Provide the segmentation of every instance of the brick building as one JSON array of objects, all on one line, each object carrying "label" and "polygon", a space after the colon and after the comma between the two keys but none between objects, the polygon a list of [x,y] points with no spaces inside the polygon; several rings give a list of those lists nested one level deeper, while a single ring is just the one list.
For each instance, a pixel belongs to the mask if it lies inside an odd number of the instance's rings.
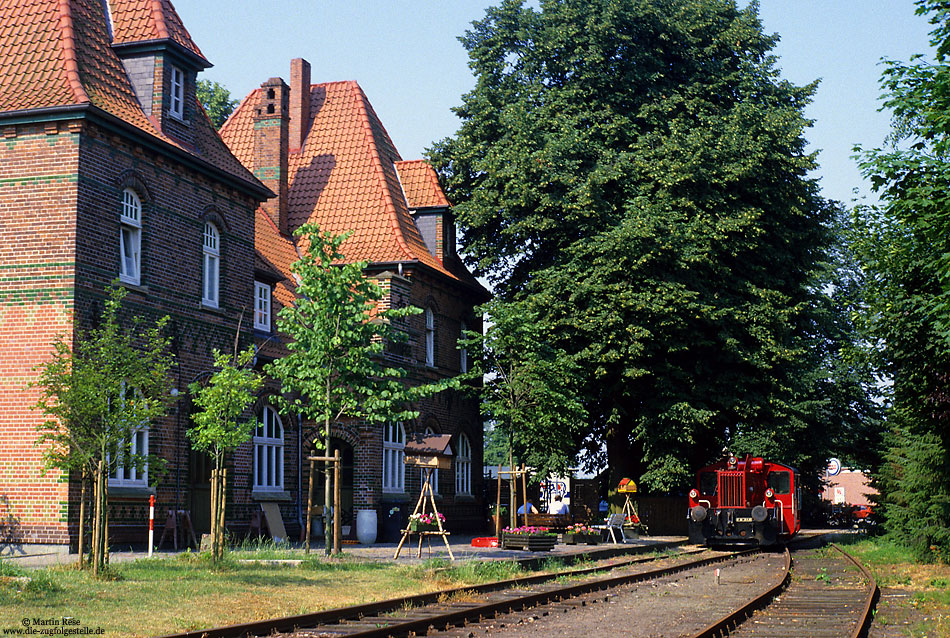
[{"label": "brick building", "polygon": [[[466,365],[455,345],[461,327],[481,328],[471,308],[487,296],[455,256],[451,212],[430,168],[422,162],[402,162],[359,87],[349,82],[310,86],[306,64],[295,60],[294,91],[276,79],[247,98],[228,126],[229,151],[195,99],[196,74],[209,66],[168,0],[6,0],[0,4],[0,413],[0,543],[63,548],[77,539],[78,480],[53,471],[42,474],[42,451],[34,445],[42,415],[30,409],[39,393],[28,387],[57,336],[75,339],[98,319],[107,284],[118,279],[128,291],[126,310],[152,320],[169,315],[176,365],[169,383],[185,398],[186,385],[210,372],[212,348],[228,349],[240,322],[243,342],[258,341],[262,361],[280,354],[279,335],[273,334],[275,310],[294,298],[288,267],[298,256],[289,233],[308,218],[333,231],[356,230],[347,256],[372,261],[369,271],[388,291],[387,303],[413,303],[427,310],[413,325],[410,349],[387,354],[409,368],[414,381],[454,374]],[[454,470],[438,476],[438,488],[455,529],[479,520],[481,424],[474,400],[453,394],[426,400],[419,422],[380,427],[354,423],[335,432],[347,461],[345,494],[354,507],[376,507],[383,515],[418,489],[419,476],[402,468],[400,445],[411,432],[451,433],[461,457]],[[169,509],[189,509],[198,532],[209,525],[207,458],[189,451],[190,404],[182,397],[166,417],[150,424],[132,444],[167,461],[163,474],[117,467],[110,481],[111,539],[144,543],[148,495],[156,494],[160,517]],[[266,391],[254,408],[261,423],[252,442],[237,451],[229,484],[228,525],[239,532],[263,500],[279,501],[290,533],[295,535],[305,488],[299,470],[305,429],[277,414]]]},{"label": "brick building", "polygon": [[[210,348],[226,348],[234,338],[240,312],[253,299],[254,211],[271,193],[226,149],[195,98],[196,73],[210,65],[188,35],[171,5],[143,0],[13,0],[0,3],[0,265],[0,353],[0,518],[5,542],[63,547],[76,536],[78,481],[55,471],[42,475],[42,450],[33,445],[42,414],[30,410],[39,393],[26,387],[36,374],[34,367],[48,357],[57,334],[73,340],[98,319],[107,284],[118,279],[128,292],[124,308],[150,320],[169,314],[176,364],[170,384],[182,389],[211,366]],[[149,494],[156,493],[160,509],[190,507],[189,444],[183,433],[188,417],[173,406],[172,413],[136,435],[133,446],[168,460],[167,472],[156,482],[155,470],[116,467],[110,480],[113,540],[142,540]]]},{"label": "brick building", "polygon": [[[410,384],[452,376],[467,369],[467,354],[456,346],[462,330],[481,330],[481,317],[474,314],[474,306],[487,300],[488,294],[466,269],[455,252],[454,220],[433,169],[423,161],[402,161],[364,93],[355,82],[311,83],[309,63],[297,58],[291,62],[291,85],[272,77],[245,98],[220,132],[235,155],[278,196],[258,209],[256,230],[258,310],[254,324],[263,359],[280,355],[279,336],[274,334],[273,318],[279,306],[292,302],[293,286],[289,265],[298,257],[292,233],[303,223],[312,222],[333,233],[354,232],[342,248],[348,260],[369,262],[367,275],[375,278],[387,294],[382,303],[398,307],[411,303],[424,311],[410,319],[408,345],[387,351],[386,358],[408,369]],[[375,508],[384,522],[395,507],[403,518],[421,486],[419,472],[404,468],[402,446],[414,434],[450,434],[456,457],[452,470],[438,472],[435,486],[450,529],[481,531],[483,512],[481,494],[482,425],[476,400],[450,390],[419,403],[420,417],[411,423],[374,424],[354,423],[336,426],[333,436],[344,458],[343,517],[351,521],[353,509]],[[285,460],[282,486],[265,486],[277,500],[283,499],[284,520],[299,516],[290,482],[300,480],[292,470],[301,465]],[[282,421],[283,444],[288,446],[296,424]],[[305,425],[297,440],[312,438],[312,429]]]}]

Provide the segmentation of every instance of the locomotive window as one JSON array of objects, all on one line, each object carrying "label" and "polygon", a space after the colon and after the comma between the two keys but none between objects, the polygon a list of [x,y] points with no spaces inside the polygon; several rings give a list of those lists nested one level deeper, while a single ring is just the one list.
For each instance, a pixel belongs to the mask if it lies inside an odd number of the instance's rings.
[{"label": "locomotive window", "polygon": [[768,474],[768,486],[777,494],[787,494],[791,493],[791,476],[789,472],[781,471],[779,472],[772,472]]},{"label": "locomotive window", "polygon": [[715,494],[717,489],[717,476],[715,472],[700,472],[699,479],[700,491],[702,494],[709,495]]}]

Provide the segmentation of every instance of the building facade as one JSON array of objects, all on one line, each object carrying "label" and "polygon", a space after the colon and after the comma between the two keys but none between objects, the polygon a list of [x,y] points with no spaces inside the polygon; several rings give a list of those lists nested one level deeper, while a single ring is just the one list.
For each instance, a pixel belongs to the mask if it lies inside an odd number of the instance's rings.
[{"label": "building facade", "polygon": [[[408,370],[408,383],[418,384],[454,376],[467,370],[468,354],[457,346],[463,330],[481,331],[481,320],[474,307],[488,299],[488,292],[469,274],[456,253],[453,215],[432,168],[423,161],[403,161],[360,87],[354,82],[311,83],[309,64],[301,58],[292,61],[289,86],[282,78],[271,78],[246,97],[221,129],[221,136],[244,165],[277,195],[258,210],[256,286],[270,301],[267,320],[255,326],[263,360],[280,355],[280,340],[272,319],[280,307],[293,302],[293,281],[290,265],[299,255],[293,232],[306,222],[336,234],[353,232],[341,248],[349,261],[369,262],[365,272],[385,290],[384,306],[413,305],[423,310],[407,322],[408,343],[387,349],[386,359]],[[451,530],[481,532],[484,508],[481,483],[482,427],[477,400],[464,393],[446,390],[413,406],[421,415],[411,423],[340,423],[331,434],[344,459],[343,500],[344,522],[352,523],[354,510],[373,509],[394,529],[408,514],[421,487],[420,472],[405,468],[402,449],[408,437],[429,434],[451,434],[455,460],[451,471],[439,471],[434,485]],[[286,488],[289,467],[300,467],[300,458],[285,464],[284,489],[274,491],[286,520],[299,512],[298,498]],[[297,454],[306,454],[315,429],[305,422],[296,439],[305,442]],[[285,446],[296,424],[285,417],[283,425]]]},{"label": "building facade", "polygon": [[[241,312],[253,295],[254,210],[271,193],[238,162],[220,140],[195,98],[195,77],[209,65],[168,3],[161,12],[145,11],[147,1],[111,2],[111,14],[100,0],[5,2],[0,7],[0,258],[3,281],[0,291],[0,384],[5,398],[0,409],[0,516],[4,544],[64,547],[77,539],[78,477],[43,470],[42,449],[34,444],[43,414],[30,408],[37,401],[36,366],[50,357],[54,340],[61,335],[73,342],[98,321],[107,286],[114,281],[127,289],[124,311],[152,321],[167,315],[176,363],[168,386],[184,393],[188,383],[210,369],[212,347],[227,348],[234,338]],[[189,443],[183,432],[188,420],[178,404],[169,415],[136,434],[133,447],[166,460],[168,471],[115,467],[110,478],[111,535],[114,540],[144,540],[149,495],[156,494],[160,509],[189,509]]]},{"label": "building facade", "polygon": [[[219,137],[195,97],[197,74],[209,66],[168,0],[12,0],[0,4],[0,353],[0,548],[75,547],[79,505],[79,478],[44,468],[36,429],[45,417],[31,408],[39,397],[36,366],[48,359],[58,336],[75,343],[99,318],[108,285],[115,282],[126,289],[125,312],[153,321],[167,315],[175,362],[168,388],[178,397],[167,416],[152,423],[129,444],[165,461],[164,470],[114,467],[110,481],[110,539],[134,544],[146,541],[148,496],[156,495],[159,528],[168,510],[188,510],[198,534],[210,526],[208,458],[190,451],[188,385],[211,374],[212,348],[229,349],[234,340],[259,346],[259,365],[280,354],[282,337],[275,331],[277,310],[294,300],[294,283],[289,268],[299,255],[291,231],[308,220],[334,232],[355,231],[344,248],[349,259],[370,261],[367,271],[386,290],[386,304],[414,304],[424,311],[409,324],[410,343],[385,355],[408,370],[411,384],[452,376],[467,367],[467,355],[456,346],[460,331],[482,329],[473,307],[488,297],[455,256],[451,211],[428,164],[402,161],[356,83],[310,84],[308,64],[294,60],[291,86],[273,78],[243,101]],[[416,433],[452,434],[457,465],[437,477],[437,489],[453,530],[474,529],[481,524],[481,423],[475,399],[458,393],[442,393],[415,405],[422,416],[412,423],[337,425],[333,435],[344,456],[344,511],[351,519],[356,508],[375,508],[384,520],[394,508],[404,515],[420,486],[418,475],[402,466],[401,446]],[[310,425],[277,413],[272,383],[253,407],[259,427],[230,460],[227,519],[230,530],[242,534],[262,502],[277,501],[291,537],[299,533],[307,486],[302,471]]]}]

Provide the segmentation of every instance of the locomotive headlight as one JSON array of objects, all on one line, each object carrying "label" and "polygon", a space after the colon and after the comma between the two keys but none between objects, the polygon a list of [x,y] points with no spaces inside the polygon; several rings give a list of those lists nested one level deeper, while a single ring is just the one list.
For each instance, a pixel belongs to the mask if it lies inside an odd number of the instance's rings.
[{"label": "locomotive headlight", "polygon": [[692,489],[689,493],[689,497],[694,500],[698,498],[699,494],[697,489]]},{"label": "locomotive headlight", "polygon": [[774,491],[770,488],[768,488],[765,492],[765,496],[770,499],[774,497]]},{"label": "locomotive headlight", "polygon": [[696,505],[690,509],[690,516],[693,521],[697,523],[701,522],[706,518],[707,514],[706,508],[700,505]]},{"label": "locomotive headlight", "polygon": [[756,522],[760,523],[765,521],[768,515],[768,511],[763,505],[758,505],[753,508],[751,513],[752,519]]}]

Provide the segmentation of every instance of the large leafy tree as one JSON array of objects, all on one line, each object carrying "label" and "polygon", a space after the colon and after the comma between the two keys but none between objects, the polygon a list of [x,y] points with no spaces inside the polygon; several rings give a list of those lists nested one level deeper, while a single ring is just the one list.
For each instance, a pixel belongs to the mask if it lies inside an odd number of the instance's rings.
[{"label": "large leafy tree", "polygon": [[[287,336],[287,354],[267,366],[264,370],[282,383],[281,408],[288,414],[303,414],[308,420],[317,424],[319,436],[313,440],[314,449],[329,448],[331,425],[343,419],[379,421],[416,419],[418,412],[411,409],[411,402],[459,383],[455,380],[411,386],[405,383],[406,369],[386,364],[383,354],[387,344],[405,338],[407,317],[422,311],[417,307],[388,308],[379,303],[385,296],[380,286],[365,275],[366,262],[346,262],[341,247],[349,236],[321,232],[316,224],[304,224],[294,232],[307,252],[291,267],[298,280],[295,303],[280,310],[277,324],[279,331]],[[331,503],[329,466],[325,482],[325,503]],[[328,507],[325,512],[324,530],[331,530]]]},{"label": "large leafy tree", "polygon": [[114,286],[109,289],[99,325],[87,331],[79,332],[72,341],[61,337],[55,341],[51,358],[39,366],[39,376],[35,384],[42,392],[36,406],[48,418],[39,428],[38,444],[43,446],[47,467],[81,473],[84,484],[88,476],[93,484],[93,522],[91,555],[94,575],[102,575],[108,563],[108,514],[109,478],[120,465],[127,471],[141,471],[148,462],[150,476],[155,477],[161,468],[160,459],[146,457],[134,450],[132,443],[137,432],[152,420],[165,414],[169,398],[168,372],[172,362],[168,338],[163,335],[167,316],[150,325],[140,316],[124,317],[121,304],[127,293],[124,288]]},{"label": "large leafy tree", "polygon": [[864,329],[882,375],[891,379],[888,423],[891,427],[879,484],[889,534],[915,549],[918,557],[950,559],[950,394],[946,391],[950,375],[950,123],[950,11],[945,2],[919,0],[917,13],[930,15],[935,60],[917,56],[908,63],[888,61],[882,79],[886,106],[895,114],[891,147],[862,152],[862,168],[883,200],[879,206],[862,207],[856,210],[854,246],[866,271]]},{"label": "large leafy tree", "polygon": [[627,0],[541,0],[537,9],[516,0],[505,0],[462,37],[478,82],[456,110],[462,122],[458,133],[429,151],[456,206],[465,250],[478,273],[488,277],[505,300],[534,299],[539,321],[584,372],[588,410],[588,459],[604,451],[614,477],[639,476],[647,488],[668,489],[684,484],[695,467],[711,459],[727,441],[738,450],[776,456],[818,476],[841,415],[833,413],[827,380],[837,338],[817,309],[827,301],[827,252],[835,207],[819,197],[817,184],[806,176],[816,163],[805,150],[803,110],[815,86],[796,87],[780,79],[771,51],[776,39],[763,33],[755,4],[741,11],[732,0]]},{"label": "large leafy tree", "polygon": [[215,128],[220,129],[237,106],[238,100],[232,98],[228,89],[217,82],[201,79],[196,82],[196,93],[199,102],[205,110]]}]

